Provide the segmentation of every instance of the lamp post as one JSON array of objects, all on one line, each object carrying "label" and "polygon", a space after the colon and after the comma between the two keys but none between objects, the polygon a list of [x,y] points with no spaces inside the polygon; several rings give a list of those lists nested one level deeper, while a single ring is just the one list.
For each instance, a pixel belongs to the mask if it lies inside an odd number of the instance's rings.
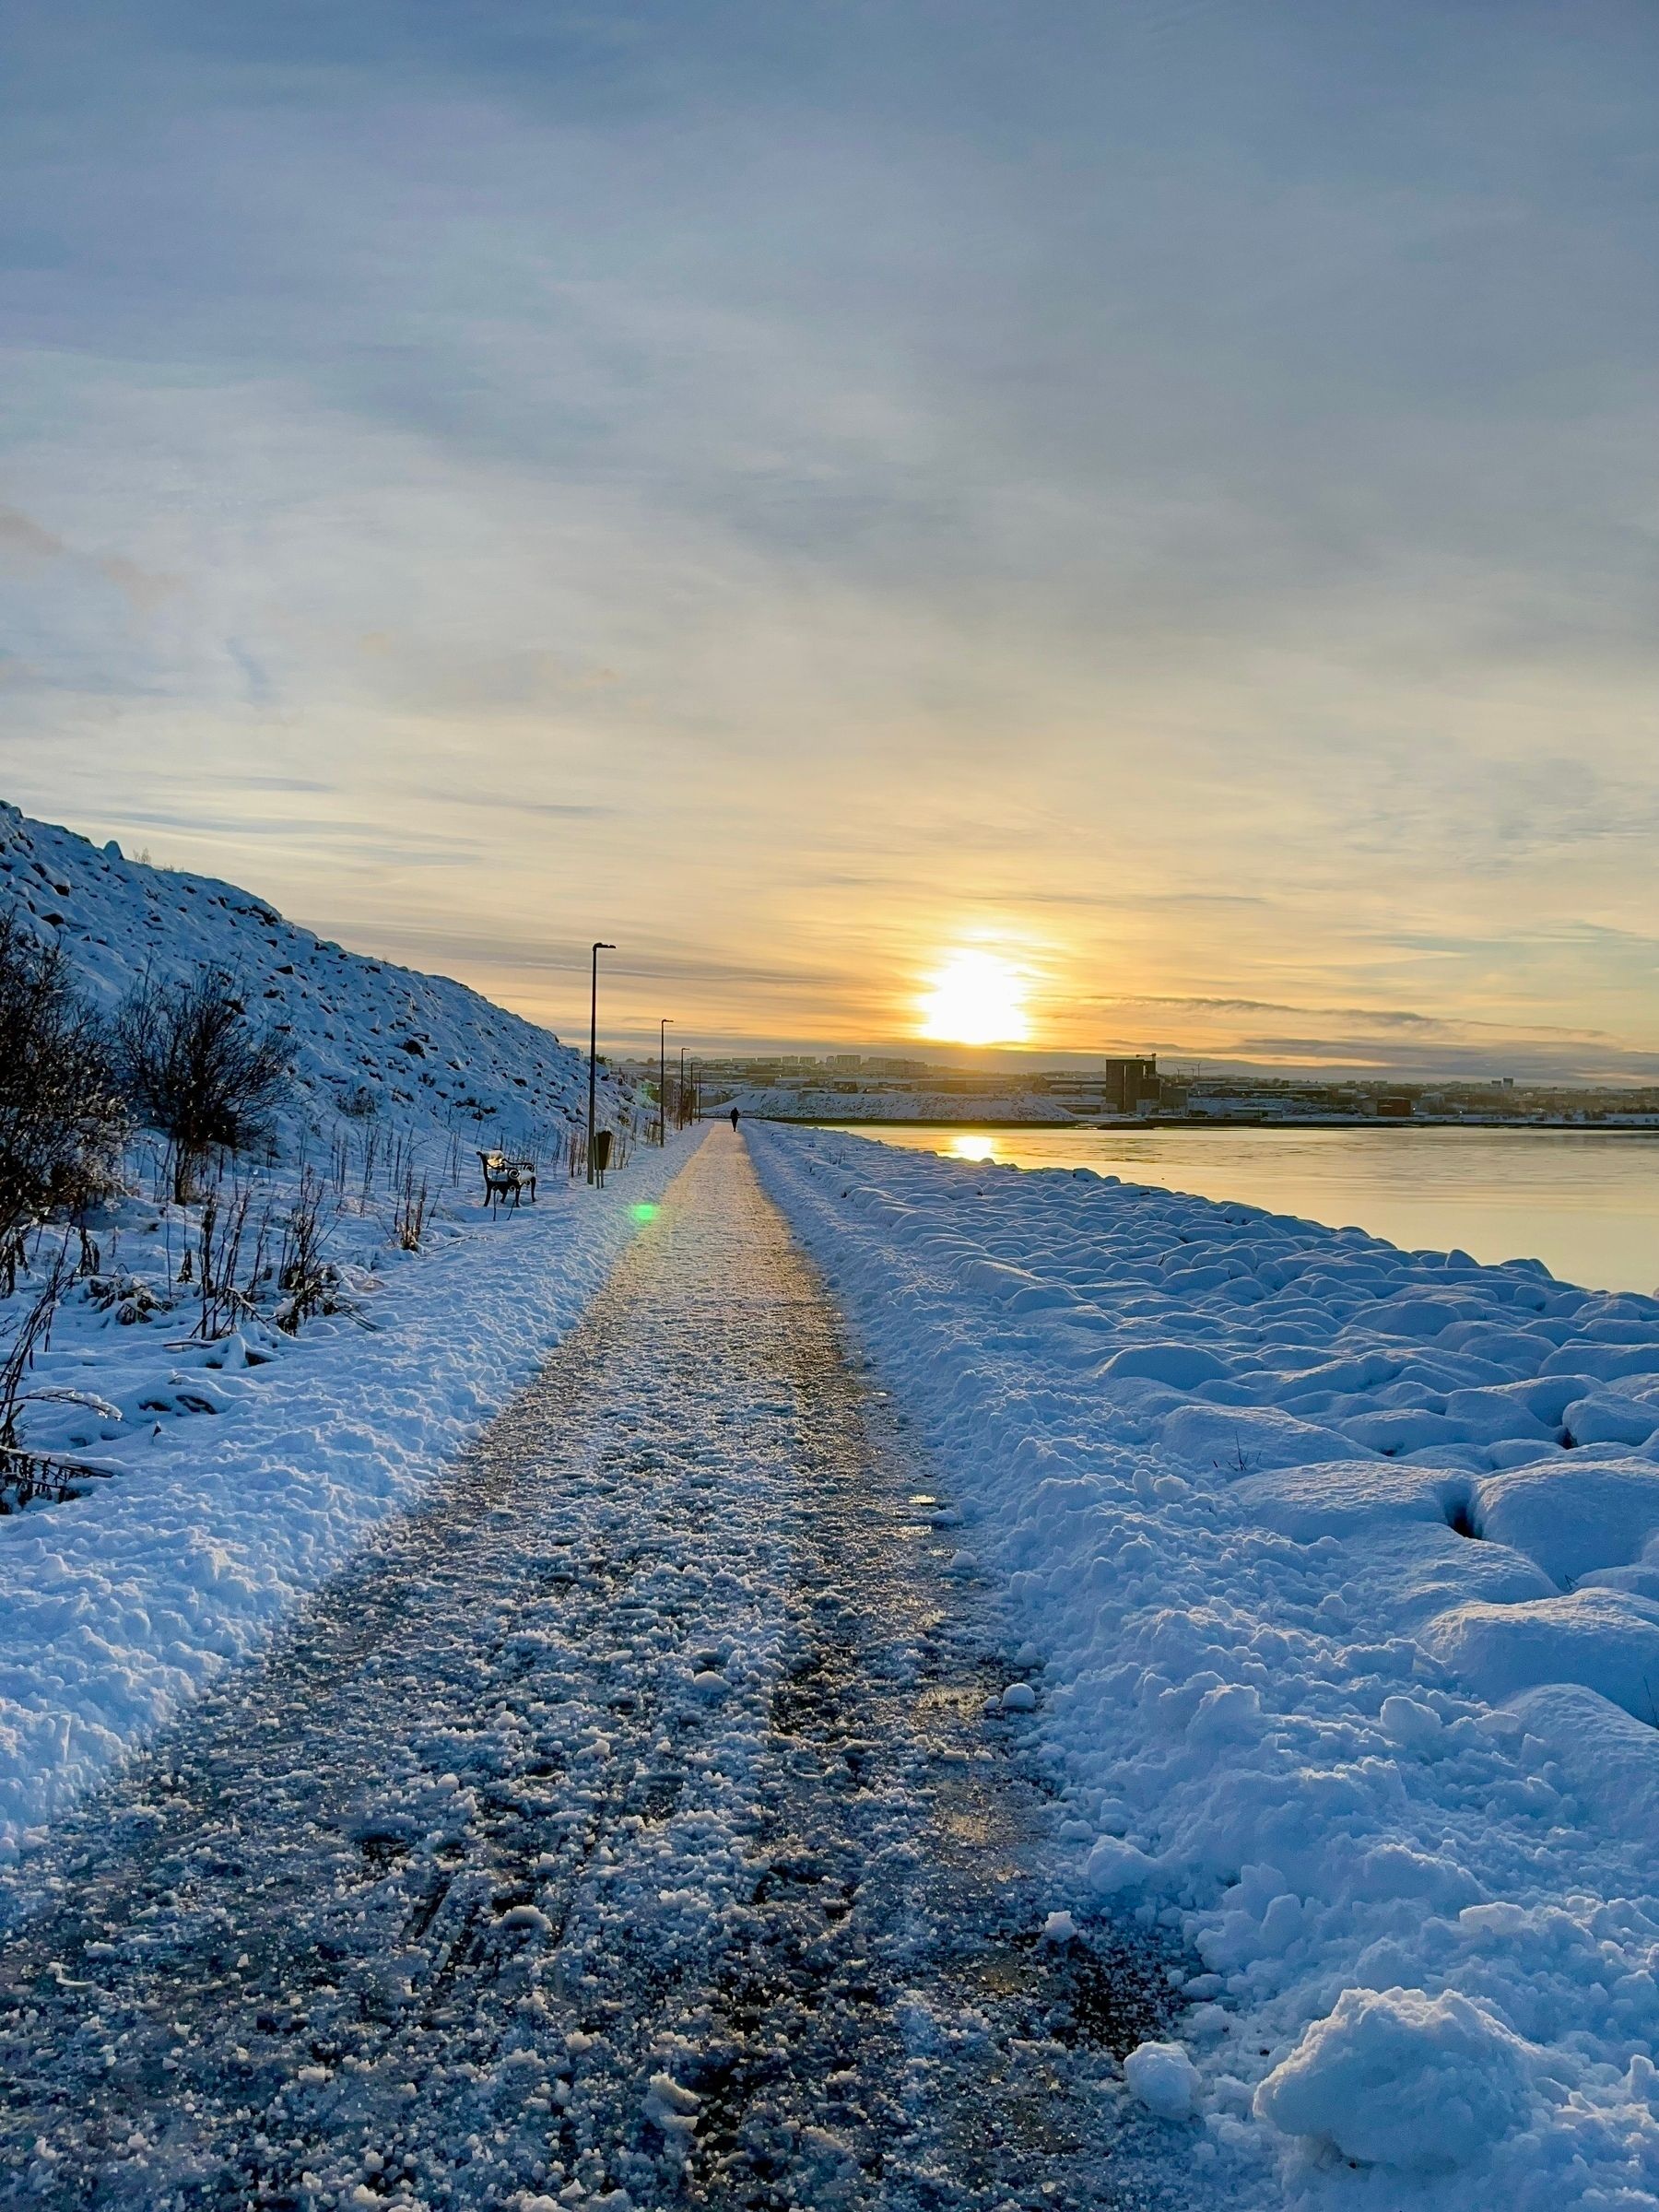
[{"label": "lamp post", "polygon": [[659,1147],[665,1146],[665,1030],[674,1018],[663,1018],[660,1025],[659,1083]]},{"label": "lamp post", "polygon": [[616,949],[616,946],[596,940],[592,947],[592,969],[590,1018],[590,1056],[588,1099],[586,1161],[586,1181],[591,1185],[595,1182],[594,1151],[596,1092],[596,999],[597,953],[603,949]]}]

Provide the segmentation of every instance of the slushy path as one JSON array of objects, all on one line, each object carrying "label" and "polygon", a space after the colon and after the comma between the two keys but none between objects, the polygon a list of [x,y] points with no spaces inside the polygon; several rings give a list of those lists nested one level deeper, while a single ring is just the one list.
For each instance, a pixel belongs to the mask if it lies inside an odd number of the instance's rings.
[{"label": "slushy path", "polygon": [[1124,2125],[1106,2060],[1160,2028],[1166,1966],[1111,1939],[1043,1941],[1045,1813],[1012,1719],[986,1719],[983,1702],[1008,1680],[1006,1630],[971,1585],[947,1572],[955,1544],[890,1413],[846,1362],[832,1307],[755,1178],[742,1140],[722,1126],[699,1149],[588,1316],[426,1511],[388,1532],[358,1569],[325,1590],[265,1664],[235,1673],[25,1868],[6,1910],[32,1912],[0,1955],[0,2205],[32,2207],[329,2206],[866,2207],[1170,2206],[1164,2130]]}]

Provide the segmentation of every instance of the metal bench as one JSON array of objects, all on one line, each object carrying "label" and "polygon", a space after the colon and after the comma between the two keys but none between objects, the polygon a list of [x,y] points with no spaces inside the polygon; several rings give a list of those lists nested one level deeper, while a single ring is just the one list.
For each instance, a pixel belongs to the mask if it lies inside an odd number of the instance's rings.
[{"label": "metal bench", "polygon": [[499,1151],[478,1153],[484,1177],[486,1202],[491,1204],[510,1198],[516,1208],[526,1190],[531,1203],[535,1203],[536,1193],[536,1168],[534,1160],[512,1159]]}]

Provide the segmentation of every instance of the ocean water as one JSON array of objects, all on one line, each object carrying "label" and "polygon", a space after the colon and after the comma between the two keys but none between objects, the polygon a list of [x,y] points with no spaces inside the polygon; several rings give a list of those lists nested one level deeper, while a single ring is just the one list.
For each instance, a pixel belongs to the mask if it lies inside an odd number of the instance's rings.
[{"label": "ocean water", "polygon": [[848,1133],[971,1160],[1006,1162],[1023,1168],[1081,1168],[1218,1200],[1244,1202],[1338,1227],[1356,1225],[1408,1249],[1463,1250],[1483,1262],[1535,1257],[1564,1281],[1603,1289],[1659,1291],[1659,1135],[1482,1128],[994,1129],[860,1125]]}]

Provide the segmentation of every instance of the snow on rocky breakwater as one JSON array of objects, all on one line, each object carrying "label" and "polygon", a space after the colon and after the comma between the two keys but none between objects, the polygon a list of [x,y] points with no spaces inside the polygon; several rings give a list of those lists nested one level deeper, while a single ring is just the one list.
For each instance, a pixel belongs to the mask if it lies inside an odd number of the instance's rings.
[{"label": "snow on rocky breakwater", "polygon": [[965,1550],[1008,1587],[1014,1630],[1042,1653],[1032,1729],[1065,1798],[1077,1855],[1073,1909],[1164,1919],[1196,1952],[1182,2041],[1197,2072],[1194,2152],[1214,2172],[1217,2201],[1603,2211],[1652,2204],[1659,2188],[1659,1907],[1651,1853],[1659,1827],[1659,1300],[1575,1289],[1528,1260],[1499,1266],[1088,1174],[979,1168],[829,1133],[752,1132],[761,1171],[957,1489]]}]

